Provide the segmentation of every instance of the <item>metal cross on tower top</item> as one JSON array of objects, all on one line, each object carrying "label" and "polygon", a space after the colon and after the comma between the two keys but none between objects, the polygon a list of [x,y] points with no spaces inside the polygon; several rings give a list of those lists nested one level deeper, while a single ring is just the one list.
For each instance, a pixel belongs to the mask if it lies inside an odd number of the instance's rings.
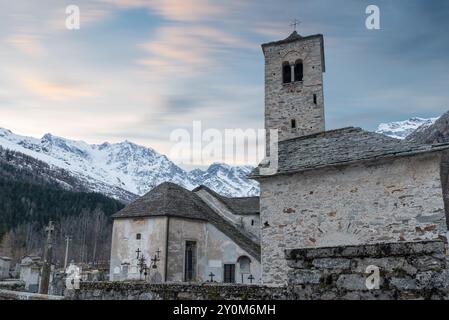
[{"label": "metal cross on tower top", "polygon": [[290,25],[292,28],[293,26],[294,31],[297,31],[297,28],[301,23],[302,22],[296,19],[294,19]]}]

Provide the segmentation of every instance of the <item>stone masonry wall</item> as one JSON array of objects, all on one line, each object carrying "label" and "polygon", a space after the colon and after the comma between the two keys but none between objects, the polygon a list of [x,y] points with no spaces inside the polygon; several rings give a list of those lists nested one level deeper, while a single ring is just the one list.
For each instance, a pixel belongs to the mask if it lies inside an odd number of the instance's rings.
[{"label": "stone masonry wall", "polygon": [[[323,79],[322,75],[324,66],[322,64],[323,37],[316,36],[278,45],[271,45],[264,48],[265,64],[265,127],[267,130],[272,129],[279,129],[279,141],[308,134],[324,131],[325,127],[324,114]],[[282,66],[285,61],[293,65],[297,59],[303,60],[304,72],[303,81],[283,84],[282,77]],[[296,128],[291,128],[291,120],[296,119]],[[313,97],[314,93],[318,99],[315,105]]]},{"label": "stone masonry wall", "polygon": [[152,284],[141,282],[92,282],[90,283],[82,283],[79,290],[66,291],[65,295],[66,299],[73,300],[219,300],[278,300],[291,299],[291,294],[287,288],[272,287],[253,285],[245,285],[208,283],[198,284],[182,284],[178,283]]},{"label": "stone masonry wall", "polygon": [[[445,243],[441,241],[427,241],[423,242],[414,242],[338,247],[287,250],[286,255],[289,267],[288,280],[289,286],[299,299],[304,299],[399,299],[447,299],[449,295],[449,271],[447,267],[447,259]],[[380,285],[378,289],[369,290],[366,285],[367,277],[372,275],[366,272],[368,266],[375,266],[379,268],[380,278]]]},{"label": "stone masonry wall", "polygon": [[[441,241],[424,241],[420,242],[400,242],[369,245],[286,250],[285,257],[287,262],[288,286],[245,285],[214,283],[193,284],[179,283],[151,284],[143,282],[99,282],[81,283],[80,290],[65,291],[65,298],[72,300],[214,300],[327,300],[331,299],[344,300],[373,299],[391,300],[400,299],[449,299],[449,272],[447,265],[446,244]],[[369,290],[365,285],[368,275],[365,270],[369,266],[378,266],[380,278],[379,289]]]},{"label": "stone masonry wall", "polygon": [[381,162],[308,171],[290,175],[273,177],[261,181],[261,218],[262,230],[262,277],[263,283],[284,285],[287,280],[284,250],[295,248],[312,248],[343,245],[359,245],[383,242],[412,241],[431,239],[445,239],[446,225],[439,170],[439,156],[430,154]]}]

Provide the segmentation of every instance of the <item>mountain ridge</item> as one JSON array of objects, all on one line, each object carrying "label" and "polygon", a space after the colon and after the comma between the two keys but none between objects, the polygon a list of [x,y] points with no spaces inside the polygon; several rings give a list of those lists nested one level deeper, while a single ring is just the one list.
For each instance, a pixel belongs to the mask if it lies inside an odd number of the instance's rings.
[{"label": "mountain ridge", "polygon": [[7,129],[0,128],[0,147],[24,154],[47,164],[56,170],[63,170],[86,185],[87,191],[99,192],[127,203],[149,191],[161,183],[168,181],[176,183],[188,189],[192,189],[199,185],[203,184],[226,196],[251,196],[258,195],[259,189],[257,182],[245,178],[253,168],[250,166],[231,166],[214,162],[207,170],[195,169],[191,171],[185,171],[174,163],[166,156],[149,147],[141,146],[127,140],[117,143],[89,144],[83,141],[73,140],[60,137],[47,133],[40,138],[36,138],[18,135]]},{"label": "mountain ridge", "polygon": [[[46,133],[40,139],[18,135],[7,129],[0,128],[0,147],[17,152],[13,163],[18,166],[23,165],[34,167],[38,170],[43,172],[48,179],[52,179],[69,190],[93,192],[98,192],[126,203],[130,202],[141,196],[163,182],[170,181],[191,190],[200,185],[205,185],[218,193],[228,197],[259,196],[259,187],[257,182],[247,178],[253,167],[248,165],[240,166],[232,166],[221,163],[213,163],[206,169],[195,169],[188,171],[181,168],[164,155],[159,153],[154,148],[142,146],[127,140],[117,143],[89,144],[83,141],[69,139]],[[448,126],[449,112],[441,117],[429,118],[412,117],[407,120],[380,124],[375,132],[399,139],[421,139],[433,134],[434,140],[439,140],[442,130],[441,126]],[[25,155],[31,158],[22,157],[17,154]],[[29,158],[38,160],[32,162]],[[439,129],[434,129],[437,124]]]},{"label": "mountain ridge", "polygon": [[375,132],[379,133],[395,138],[400,139],[404,139],[408,136],[413,133],[417,130],[423,130],[428,127],[429,127],[435,123],[439,117],[429,118],[412,117],[408,119],[401,121],[397,121],[386,123],[380,123],[377,128]]},{"label": "mountain ridge", "polygon": [[449,111],[440,116],[431,126],[420,127],[416,130],[406,137],[406,140],[410,140],[415,142],[427,144],[433,144],[447,142],[449,141]]}]

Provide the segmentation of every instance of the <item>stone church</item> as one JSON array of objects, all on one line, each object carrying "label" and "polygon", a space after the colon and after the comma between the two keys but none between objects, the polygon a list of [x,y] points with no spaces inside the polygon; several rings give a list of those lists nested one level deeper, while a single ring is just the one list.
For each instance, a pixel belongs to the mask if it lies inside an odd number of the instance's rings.
[{"label": "stone church", "polygon": [[276,155],[271,154],[269,161],[276,163],[276,171],[270,175],[263,175],[261,169],[271,164],[267,160],[254,170],[251,177],[259,182],[261,191],[260,199],[262,282],[272,284],[286,284],[288,265],[285,259],[285,249],[310,248],[358,245],[380,243],[408,242],[438,239],[446,241],[447,225],[442,189],[447,190],[447,175],[441,174],[441,159],[447,156],[448,144],[425,145],[411,141],[403,141],[353,127],[325,131],[323,91],[323,75],[325,71],[324,40],[322,35],[302,36],[294,32],[284,40],[262,45],[265,58],[265,128],[278,130],[279,141]]},{"label": "stone church", "polygon": [[[114,216],[111,262],[111,280],[139,279],[138,254],[145,254],[148,266],[153,259],[157,268],[150,267],[148,277],[158,281],[209,281],[247,283],[251,281],[277,285],[286,285],[288,268],[285,253],[288,249],[329,247],[387,243],[415,242],[425,240],[446,240],[447,226],[442,189],[447,190],[447,175],[441,173],[441,158],[447,156],[448,144],[425,145],[411,141],[402,141],[353,127],[325,131],[323,76],[325,71],[324,40],[322,35],[301,36],[295,31],[286,39],[262,45],[265,61],[265,127],[267,131],[273,129],[278,132],[278,141],[266,141],[270,146],[277,142],[277,152],[266,152],[269,156],[252,172],[251,177],[260,183],[260,198],[226,198],[203,186],[191,191],[170,183],[162,184]],[[275,165],[275,171],[268,174],[263,169]]]},{"label": "stone church", "polygon": [[[145,195],[114,215],[110,270],[110,280],[146,279],[155,282],[202,282],[211,281],[231,283],[255,283],[260,281],[260,234],[259,201],[258,197],[229,198],[221,196],[203,185],[191,191],[172,183],[166,182],[158,186]],[[141,262],[142,257],[146,260]]]}]

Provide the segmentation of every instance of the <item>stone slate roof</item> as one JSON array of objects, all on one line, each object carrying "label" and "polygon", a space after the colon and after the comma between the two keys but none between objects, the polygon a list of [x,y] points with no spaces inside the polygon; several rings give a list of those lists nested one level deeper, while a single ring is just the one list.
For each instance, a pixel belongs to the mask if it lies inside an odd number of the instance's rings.
[{"label": "stone slate roof", "polygon": [[196,197],[189,191],[173,183],[166,182],[159,185],[143,196],[130,204],[112,216],[113,218],[132,217],[165,216],[182,217],[207,221],[208,216],[207,212],[209,209],[206,204],[197,197]]},{"label": "stone slate roof", "polygon": [[230,207],[233,212],[239,215],[248,215],[259,214],[260,212],[260,201],[259,197],[239,197],[237,198],[224,198],[224,202]]},{"label": "stone slate roof", "polygon": [[[300,137],[279,142],[279,159],[277,174],[285,174],[332,166],[349,164],[361,161],[368,161],[383,158],[414,155],[415,154],[431,152],[443,150],[449,148],[449,144],[424,145],[410,141],[404,141],[386,136],[381,134],[366,131],[359,128],[348,127],[346,128],[338,129]],[[251,173],[251,178],[268,177],[258,174],[262,164]]]},{"label": "stone slate roof", "polygon": [[321,37],[323,36],[319,34],[315,35],[312,35],[304,37],[298,34],[297,31],[293,31],[288,37],[282,40],[274,41],[268,43],[262,44],[262,48],[263,47],[274,45],[279,45],[289,43],[298,40],[309,39],[315,37]]},{"label": "stone slate roof", "polygon": [[156,187],[146,194],[112,216],[112,218],[117,219],[165,216],[191,219],[205,221],[212,224],[250,254],[260,261],[260,244],[255,242],[241,230],[226,220],[216,213],[197,195],[193,192],[173,183],[165,182]]},{"label": "stone slate roof", "polygon": [[237,197],[231,198],[223,196],[203,185],[202,185],[192,190],[195,192],[202,189],[205,190],[226,205],[230,211],[237,215],[252,215],[260,213],[260,200],[258,196],[250,197]]}]

